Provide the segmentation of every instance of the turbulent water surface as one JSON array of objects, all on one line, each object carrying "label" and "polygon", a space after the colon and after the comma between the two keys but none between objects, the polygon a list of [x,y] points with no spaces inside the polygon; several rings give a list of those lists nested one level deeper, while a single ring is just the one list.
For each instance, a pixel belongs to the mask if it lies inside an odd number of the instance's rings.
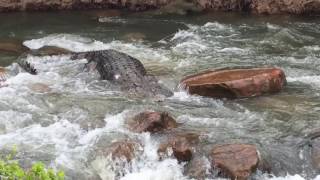
[{"label": "turbulent water surface", "polygon": [[[16,55],[0,54],[0,65],[5,66],[10,72],[7,82],[9,86],[0,89],[0,148],[6,152],[15,145],[19,151],[18,158],[23,165],[27,167],[34,161],[42,161],[48,165],[65,171],[68,179],[107,179],[172,180],[191,179],[183,173],[183,165],[170,158],[158,161],[157,150],[159,143],[156,136],[151,136],[147,133],[137,134],[128,131],[124,123],[128,116],[146,110],[157,110],[166,111],[173,115],[180,124],[180,130],[198,133],[206,137],[205,144],[232,143],[248,143],[257,145],[260,153],[272,167],[272,174],[267,174],[259,171],[254,174],[253,179],[317,179],[317,171],[311,167],[309,147],[302,146],[306,135],[316,130],[320,123],[320,19],[316,17],[301,18],[284,16],[256,17],[238,14],[214,14],[183,16],[152,16],[148,14],[134,14],[108,18],[97,18],[94,12],[63,12],[59,13],[0,14],[0,39],[14,38],[23,40],[25,46],[34,49],[47,45],[62,47],[74,51],[83,51],[107,49],[117,49],[141,60],[151,74],[155,74],[161,82],[175,92],[174,96],[159,102],[152,99],[141,99],[128,96],[123,92],[111,87],[109,83],[101,80],[95,72],[87,72],[83,70],[86,60],[72,61],[67,55],[38,57],[28,55],[27,60],[34,64],[39,73],[35,76],[22,72],[17,73]],[[288,85],[284,91],[278,94],[254,98],[235,100],[219,100],[187,95],[177,87],[180,79],[187,75],[209,69],[235,66],[274,66],[282,68],[287,75]],[[124,138],[131,138],[140,142],[144,150],[130,163],[115,162],[97,153],[112,142]],[[48,85],[45,91],[35,88],[40,83]],[[207,179],[219,179],[210,173]]]}]

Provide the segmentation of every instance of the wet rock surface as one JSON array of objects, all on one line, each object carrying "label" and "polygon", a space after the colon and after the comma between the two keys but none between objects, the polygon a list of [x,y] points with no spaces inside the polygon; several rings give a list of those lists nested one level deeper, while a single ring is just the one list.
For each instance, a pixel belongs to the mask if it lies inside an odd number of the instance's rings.
[{"label": "wet rock surface", "polygon": [[212,160],[212,167],[220,169],[224,175],[233,179],[242,180],[246,180],[256,169],[259,163],[259,159],[256,147],[254,145],[242,144],[227,144],[225,145],[218,145],[213,148],[210,155]]},{"label": "wet rock surface", "polygon": [[122,141],[118,141],[113,143],[106,149],[105,153],[109,155],[110,154],[113,160],[114,159],[124,159],[129,162],[130,161],[135,157],[135,150],[139,148],[140,145],[136,142],[128,140],[124,140]]},{"label": "wet rock surface", "polygon": [[29,50],[27,47],[23,46],[22,41],[17,39],[4,39],[0,40],[0,53],[9,53],[19,55]]},{"label": "wet rock surface", "polygon": [[7,78],[7,73],[5,68],[4,67],[0,67],[0,88],[3,87],[7,86],[6,85],[5,82]]},{"label": "wet rock surface", "polygon": [[30,54],[37,56],[46,56],[59,55],[68,54],[72,53],[72,52],[66,49],[54,46],[45,46],[39,49],[30,51]]},{"label": "wet rock surface", "polygon": [[41,83],[35,83],[28,85],[28,88],[33,91],[39,93],[47,93],[51,91],[51,89],[48,85]]},{"label": "wet rock surface", "polygon": [[250,97],[257,96],[269,93],[274,93],[278,92],[282,90],[286,84],[286,80],[284,72],[280,69],[276,68],[255,68],[251,69],[233,69],[208,71],[187,77],[180,82],[190,94],[196,94],[201,96],[219,98],[237,98]]},{"label": "wet rock surface", "polygon": [[158,151],[160,155],[160,157],[165,155],[169,155],[167,153],[169,147],[172,152],[173,156],[180,162],[189,161],[192,159],[193,155],[196,150],[196,146],[199,142],[199,136],[198,134],[190,133],[179,133],[181,134],[176,134],[172,135],[169,137],[167,142],[160,144]]},{"label": "wet rock surface", "polygon": [[168,113],[164,112],[158,112],[146,111],[148,112],[144,112],[140,113],[127,121],[128,126],[131,131],[140,133],[144,132],[148,132],[153,133],[160,132],[165,130],[169,130],[177,127],[177,124],[175,120]]}]

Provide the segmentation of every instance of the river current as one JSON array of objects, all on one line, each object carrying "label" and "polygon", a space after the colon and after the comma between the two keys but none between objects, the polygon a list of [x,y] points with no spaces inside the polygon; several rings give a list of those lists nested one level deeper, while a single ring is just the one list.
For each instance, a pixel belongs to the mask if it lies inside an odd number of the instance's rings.
[{"label": "river current", "polygon": [[[121,16],[98,18],[95,12],[84,12],[31,13],[0,14],[0,37],[22,39],[25,46],[36,49],[46,46],[56,46],[79,52],[92,50],[115,49],[126,53],[138,59],[145,65],[146,69],[174,92],[174,96],[159,102],[149,99],[129,97],[122,92],[110,87],[108,82],[99,80],[98,73],[83,71],[85,60],[71,61],[67,55],[38,57],[28,55],[27,60],[33,64],[38,71],[36,76],[23,72],[9,74],[6,87],[0,88],[0,151],[8,151],[15,145],[19,152],[17,156],[20,163],[27,167],[34,161],[41,161],[52,167],[64,170],[68,179],[77,179],[170,180],[191,179],[182,172],[184,164],[180,164],[174,159],[168,158],[158,162],[157,148],[160,141],[149,133],[135,134],[126,129],[124,122],[127,116],[146,110],[156,110],[168,112],[174,116],[180,125],[179,130],[199,133],[207,138],[206,144],[233,143],[246,143],[255,144],[274,169],[271,175],[258,171],[253,175],[252,179],[293,180],[319,179],[317,170],[312,168],[309,147],[299,146],[306,139],[306,135],[317,130],[320,124],[320,17],[262,16],[250,16],[243,14],[207,14],[183,16],[174,15],[134,14],[125,13]],[[178,88],[179,81],[185,76],[204,70],[238,66],[273,66],[282,68],[286,73],[288,85],[281,93],[254,98],[234,100],[222,100],[190,96]],[[116,140],[130,137],[140,141],[144,151],[130,163],[116,162],[107,157],[100,156],[97,152]],[[17,69],[17,56],[6,54],[0,54],[0,64],[13,72]],[[35,91],[32,85],[41,83],[49,86],[49,92]],[[209,174],[208,179],[222,179]]]}]

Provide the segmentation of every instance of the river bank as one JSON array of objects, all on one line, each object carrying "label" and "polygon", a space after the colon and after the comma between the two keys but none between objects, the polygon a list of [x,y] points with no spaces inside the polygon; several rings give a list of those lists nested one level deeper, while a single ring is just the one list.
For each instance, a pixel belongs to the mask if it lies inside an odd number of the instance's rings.
[{"label": "river bank", "polygon": [[182,8],[185,12],[195,11],[229,11],[248,12],[254,14],[294,14],[305,15],[320,14],[320,2],[317,0],[122,0],[118,1],[110,0],[2,0],[0,3],[0,12],[25,11],[39,11],[62,10],[73,10],[104,9],[126,9],[132,11],[142,11],[158,9],[171,9],[171,12],[180,12]]}]

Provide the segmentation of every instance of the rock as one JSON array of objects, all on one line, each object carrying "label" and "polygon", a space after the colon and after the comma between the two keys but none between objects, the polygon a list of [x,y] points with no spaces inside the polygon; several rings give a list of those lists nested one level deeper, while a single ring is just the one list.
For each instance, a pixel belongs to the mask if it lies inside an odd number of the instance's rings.
[{"label": "rock", "polygon": [[199,135],[191,133],[184,133],[182,134],[178,134],[173,136],[169,138],[168,142],[160,144],[158,151],[158,152],[161,158],[165,155],[169,155],[166,153],[168,152],[168,148],[172,149],[172,153],[176,159],[180,162],[189,161],[191,160],[193,156],[193,152],[194,152],[196,148],[196,144],[198,144],[199,140]]},{"label": "rock", "polygon": [[160,131],[169,130],[177,127],[177,123],[176,122],[168,113],[162,112],[152,112],[146,111],[148,112],[143,112],[135,116],[127,121],[130,130],[140,133],[145,132],[155,133]]},{"label": "rock", "polygon": [[142,33],[137,32],[135,33],[128,33],[124,35],[124,39],[128,40],[129,41],[142,41],[147,37]]},{"label": "rock", "polygon": [[139,148],[141,146],[137,143],[132,141],[125,140],[127,141],[118,141],[113,143],[107,148],[106,153],[110,155],[111,154],[112,159],[123,159],[123,158],[128,162],[130,162],[135,156],[135,150]]},{"label": "rock", "polygon": [[20,40],[14,39],[7,39],[3,40],[0,40],[0,52],[12,53],[15,54],[19,55],[23,53],[24,52],[28,51],[29,49],[21,44],[24,43]]},{"label": "rock", "polygon": [[6,79],[7,73],[5,68],[4,67],[0,67],[0,83],[2,81],[6,81]]},{"label": "rock", "polygon": [[212,168],[219,168],[223,173],[225,175],[233,179],[242,180],[247,180],[251,173],[255,171],[258,165],[259,159],[256,147],[254,145],[242,144],[227,144],[223,145],[215,146],[212,150],[210,155],[212,160]]},{"label": "rock", "polygon": [[71,54],[72,52],[66,49],[54,46],[45,46],[41,48],[36,50],[32,50],[31,53],[32,55],[39,56],[49,56],[56,55]]},{"label": "rock", "polygon": [[251,8],[253,13],[262,14],[278,14],[282,13],[299,14],[319,14],[320,12],[320,1],[316,0],[262,0],[264,1],[258,0],[250,0],[252,1],[250,7]]},{"label": "rock", "polygon": [[201,96],[219,98],[240,98],[257,96],[262,95],[268,93],[274,93],[278,92],[282,90],[286,84],[286,80],[284,72],[280,69],[276,68],[254,68],[250,69],[236,69],[216,70],[203,72],[195,75],[189,76],[182,80],[181,83],[190,94],[196,94]]},{"label": "rock", "polygon": [[5,82],[7,78],[7,76],[8,76],[5,68],[4,67],[0,67],[0,89],[1,87],[5,87],[8,85],[6,84],[5,83]]},{"label": "rock", "polygon": [[35,92],[42,93],[47,93],[51,91],[51,89],[48,85],[41,83],[36,83],[28,85],[28,88]]},{"label": "rock", "polygon": [[251,7],[250,8],[251,2],[251,0],[197,0],[197,3],[204,9],[208,10],[223,11],[250,11]]},{"label": "rock", "polygon": [[312,164],[313,166],[316,170],[320,170],[320,138],[317,138],[313,140],[311,146],[312,146],[311,153]]}]

